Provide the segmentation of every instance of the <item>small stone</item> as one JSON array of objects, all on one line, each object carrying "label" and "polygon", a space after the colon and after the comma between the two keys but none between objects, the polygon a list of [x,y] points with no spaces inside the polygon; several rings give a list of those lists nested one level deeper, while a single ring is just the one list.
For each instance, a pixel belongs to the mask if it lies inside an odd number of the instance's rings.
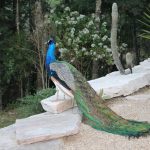
[{"label": "small stone", "polygon": [[41,104],[44,110],[48,112],[55,113],[60,113],[69,109],[75,106],[75,100],[68,96],[63,94],[61,91],[57,91],[55,95],[52,96],[41,101]]}]

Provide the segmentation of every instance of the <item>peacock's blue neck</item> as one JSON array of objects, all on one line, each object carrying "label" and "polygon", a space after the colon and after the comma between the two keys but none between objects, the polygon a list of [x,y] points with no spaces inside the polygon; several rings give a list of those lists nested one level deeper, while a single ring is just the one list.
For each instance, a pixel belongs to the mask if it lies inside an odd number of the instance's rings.
[{"label": "peacock's blue neck", "polygon": [[49,64],[55,61],[56,61],[55,52],[55,44],[53,42],[50,44],[49,45],[46,56],[46,64]]}]

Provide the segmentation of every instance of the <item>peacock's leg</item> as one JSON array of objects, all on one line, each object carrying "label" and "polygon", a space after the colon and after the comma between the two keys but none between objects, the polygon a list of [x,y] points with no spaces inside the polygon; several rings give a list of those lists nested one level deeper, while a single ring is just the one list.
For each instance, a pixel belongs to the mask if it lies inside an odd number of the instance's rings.
[{"label": "peacock's leg", "polygon": [[58,102],[59,93],[59,90],[57,86],[56,87],[56,96]]}]

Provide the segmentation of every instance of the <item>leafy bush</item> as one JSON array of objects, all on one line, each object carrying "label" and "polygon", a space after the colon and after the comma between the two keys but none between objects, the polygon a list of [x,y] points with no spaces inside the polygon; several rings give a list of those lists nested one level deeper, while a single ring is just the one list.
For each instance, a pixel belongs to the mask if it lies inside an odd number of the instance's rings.
[{"label": "leafy bush", "polygon": [[55,89],[45,89],[40,91],[39,91],[34,95],[30,95],[25,97],[21,99],[16,100],[16,102],[12,104],[9,104],[5,111],[0,112],[0,117],[1,115],[0,122],[0,127],[5,127],[3,126],[9,125],[15,122],[16,118],[22,118],[29,117],[29,116],[44,112],[44,111],[40,103],[41,100],[53,95],[55,93]]},{"label": "leafy bush", "polygon": [[[79,70],[84,74],[88,74],[88,75],[92,72],[91,67],[92,69],[92,60],[96,60],[100,62],[100,68],[105,68],[106,66],[113,65],[113,61],[112,54],[110,46],[110,29],[108,29],[108,25],[107,23],[104,15],[101,16],[101,18],[95,16],[95,14],[87,15],[80,14],[77,10],[72,12],[69,7],[65,7],[64,10],[63,14],[61,13],[55,12],[55,10],[51,10],[51,13],[48,18],[49,18],[49,23],[51,24],[55,24],[56,36],[56,43],[60,49],[62,59],[67,61],[73,64]],[[126,43],[125,45],[124,43],[119,45],[119,49],[124,49],[124,45],[126,48]]]},{"label": "leafy bush", "polygon": [[[99,60],[104,59],[108,62],[106,63],[112,63],[111,54],[109,33],[107,29],[107,22],[103,21],[100,21],[100,18],[95,17],[94,13],[89,16],[83,15],[76,11],[72,12],[71,12],[69,7],[65,7],[63,15],[59,16],[54,15],[50,15],[50,20],[55,22],[57,30],[57,42],[60,49],[61,50],[63,59],[67,59],[68,61],[73,62],[77,59],[81,58],[82,57],[89,57],[92,59]],[[95,25],[98,21],[99,24],[98,29]],[[53,14],[55,13],[54,11]]]}]

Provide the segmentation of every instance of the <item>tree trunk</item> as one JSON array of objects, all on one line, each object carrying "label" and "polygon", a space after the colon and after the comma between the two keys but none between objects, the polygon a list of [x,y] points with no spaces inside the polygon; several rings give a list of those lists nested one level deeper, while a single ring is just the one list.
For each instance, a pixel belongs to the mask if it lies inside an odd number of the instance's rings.
[{"label": "tree trunk", "polygon": [[37,90],[39,90],[43,88],[41,77],[41,75],[39,71],[37,73]]},{"label": "tree trunk", "polygon": [[34,23],[35,27],[35,31],[33,35],[35,40],[34,43],[35,41],[38,56],[36,57],[38,58],[37,63],[38,63],[37,68],[37,76],[38,82],[37,80],[38,89],[43,88],[43,90],[46,86],[45,78],[46,74],[44,69],[45,51],[45,46],[44,42],[46,41],[45,34],[46,34],[45,27],[43,21],[44,23],[44,20],[42,12],[41,2],[39,1],[38,0],[35,4],[35,18]]},{"label": "tree trunk", "polygon": [[[0,79],[0,112],[2,109],[2,100],[3,102],[2,98],[3,92],[2,86],[3,87],[1,84],[2,81],[1,78]],[[2,74],[0,70],[0,76],[1,77]],[[1,64],[0,66],[1,68]]]},{"label": "tree trunk", "polygon": [[101,11],[101,7],[102,1],[100,0],[96,0],[96,8],[95,13],[96,17],[100,17]]},{"label": "tree trunk", "polygon": [[16,24],[16,5],[17,1],[15,0],[13,0],[13,26],[12,24],[14,33],[16,32],[16,27],[17,29]]},{"label": "tree trunk", "polygon": [[[92,79],[98,78],[98,74],[99,62],[98,60],[93,60],[92,69]],[[96,7],[95,12],[95,16],[100,18],[101,10],[101,5],[102,1],[100,0],[96,0]],[[99,23],[97,21],[96,27],[98,31],[99,29]]]},{"label": "tree trunk", "polygon": [[2,109],[2,90],[0,86],[0,112]]},{"label": "tree trunk", "polygon": [[140,54],[137,44],[137,39],[136,26],[136,20],[134,16],[133,18],[133,43],[134,49],[133,47],[136,57],[136,64],[138,65],[140,61]]},{"label": "tree trunk", "polygon": [[23,95],[23,81],[21,77],[20,82],[20,96],[22,99]]},{"label": "tree trunk", "polygon": [[[18,38],[20,35],[20,27],[19,14],[19,1],[21,0],[16,0],[16,19],[15,17],[16,24],[16,28],[18,36]],[[23,81],[21,77],[20,78],[20,96],[22,99],[23,95]],[[20,41],[20,38],[19,38],[18,43],[19,45]]]},{"label": "tree trunk", "polygon": [[92,79],[94,79],[98,78],[98,74],[99,62],[97,60],[93,60],[92,67]]},{"label": "tree trunk", "polygon": [[29,17],[29,30],[31,34],[33,31],[34,26],[35,28],[33,21],[32,7],[34,1],[33,0],[29,0],[28,3],[29,9],[28,13]]},{"label": "tree trunk", "polygon": [[117,42],[117,36],[118,20],[118,11],[117,4],[115,3],[113,3],[112,8],[112,22],[111,37],[111,48],[113,56],[114,62],[117,68],[120,72],[121,74],[125,74],[125,70],[123,68],[120,60],[119,57]]},{"label": "tree trunk", "polygon": [[4,7],[5,3],[5,0],[1,0],[0,3],[0,9]]},{"label": "tree trunk", "polygon": [[16,25],[18,36],[20,32],[20,28],[19,25],[20,27],[19,16],[19,0],[16,0]]}]

